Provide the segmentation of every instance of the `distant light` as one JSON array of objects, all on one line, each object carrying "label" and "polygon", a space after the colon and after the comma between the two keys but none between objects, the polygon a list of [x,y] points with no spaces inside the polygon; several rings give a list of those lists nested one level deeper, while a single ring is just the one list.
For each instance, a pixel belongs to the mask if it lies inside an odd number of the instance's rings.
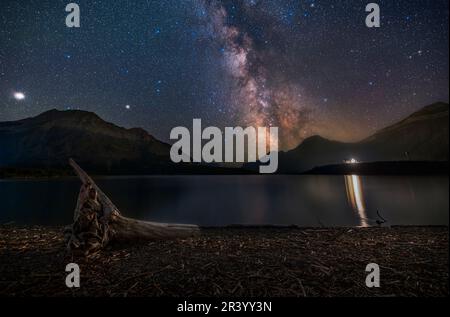
[{"label": "distant light", "polygon": [[128,110],[132,109],[131,108],[131,106],[129,105],[125,105],[125,108]]},{"label": "distant light", "polygon": [[344,163],[349,164],[355,164],[360,162],[356,159],[354,158],[352,158],[348,160],[344,160]]},{"label": "distant light", "polygon": [[21,92],[15,92],[14,94],[14,98],[17,100],[21,100],[25,99],[25,94]]}]

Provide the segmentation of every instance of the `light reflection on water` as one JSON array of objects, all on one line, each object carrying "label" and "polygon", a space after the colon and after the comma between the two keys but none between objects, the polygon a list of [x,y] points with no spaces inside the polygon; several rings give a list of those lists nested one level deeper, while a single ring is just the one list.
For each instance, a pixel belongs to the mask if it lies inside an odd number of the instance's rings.
[{"label": "light reflection on water", "polygon": [[349,203],[352,209],[356,212],[359,217],[360,221],[360,227],[368,227],[369,225],[367,216],[366,211],[366,207],[364,197],[363,187],[362,184],[361,177],[357,175],[347,175],[343,177],[345,177],[345,181],[347,197]]},{"label": "light reflection on water", "polygon": [[[270,176],[156,176],[134,177],[97,177],[96,182],[122,212],[126,216],[144,220],[181,223],[191,223],[207,226],[221,226],[233,224],[247,224],[262,225],[266,224],[312,226],[363,226],[376,225],[377,209],[390,225],[448,225],[449,217],[448,176],[370,176],[276,175]],[[80,183],[75,177],[66,179],[22,181],[16,180],[0,180],[0,224],[12,221],[18,224],[61,225],[71,222]]]}]

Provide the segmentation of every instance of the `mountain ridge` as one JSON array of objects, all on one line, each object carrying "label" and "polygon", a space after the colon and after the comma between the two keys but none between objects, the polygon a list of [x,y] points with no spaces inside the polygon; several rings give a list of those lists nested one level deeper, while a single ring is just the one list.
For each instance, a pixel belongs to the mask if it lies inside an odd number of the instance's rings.
[{"label": "mountain ridge", "polygon": [[70,110],[62,111],[54,109],[40,114],[34,117],[13,121],[0,122],[0,146],[7,151],[0,159],[0,166],[66,166],[68,158],[72,157],[87,165],[100,167],[103,162],[111,167],[119,165],[123,162],[141,161],[141,163],[158,163],[162,162],[169,163],[169,145],[156,139],[141,128],[135,128],[127,129],[106,121],[93,112],[77,110]]},{"label": "mountain ridge", "polygon": [[438,102],[422,108],[403,119],[376,132],[368,137],[356,142],[343,142],[324,138],[320,136],[313,136],[304,140],[301,144],[289,151],[279,153],[280,172],[291,173],[305,172],[319,166],[341,163],[350,158],[354,158],[360,161],[399,161],[406,160],[429,161],[448,161],[448,125],[449,107],[448,103]]},{"label": "mountain ridge", "polygon": [[[125,128],[106,121],[93,112],[78,110],[60,110],[52,109],[33,117],[12,121],[0,122],[0,148],[3,152],[0,156],[0,167],[17,167],[21,168],[36,167],[56,168],[67,167],[67,161],[70,156],[89,170],[97,170],[103,173],[175,173],[186,167],[172,163],[170,159],[170,145],[158,140],[142,128]],[[358,142],[344,142],[328,139],[318,135],[312,136],[306,139],[294,149],[284,152],[279,152],[279,173],[301,173],[320,166],[339,164],[351,157],[364,162],[400,161],[404,160],[425,161],[448,161],[448,121],[449,105],[445,103],[435,103],[419,110],[391,125]],[[206,166],[189,164],[189,170],[195,173]],[[257,164],[245,164],[243,170],[248,169],[253,170]],[[224,169],[236,174],[236,169]]]}]

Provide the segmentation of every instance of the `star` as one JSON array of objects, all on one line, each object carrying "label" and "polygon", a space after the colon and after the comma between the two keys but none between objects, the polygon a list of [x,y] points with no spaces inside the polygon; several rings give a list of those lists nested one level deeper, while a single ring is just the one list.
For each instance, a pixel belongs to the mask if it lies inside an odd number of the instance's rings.
[{"label": "star", "polygon": [[126,106],[125,104],[125,109],[130,110],[131,108],[131,106],[127,104]]},{"label": "star", "polygon": [[13,95],[16,100],[21,101],[19,100],[24,100],[25,98],[25,94],[21,92],[15,92]]}]

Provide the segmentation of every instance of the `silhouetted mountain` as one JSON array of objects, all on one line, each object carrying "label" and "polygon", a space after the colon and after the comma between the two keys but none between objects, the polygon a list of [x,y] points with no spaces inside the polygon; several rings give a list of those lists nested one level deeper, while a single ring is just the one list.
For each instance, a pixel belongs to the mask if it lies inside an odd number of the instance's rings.
[{"label": "silhouetted mountain", "polygon": [[118,167],[125,168],[139,163],[141,168],[155,169],[170,162],[169,154],[170,146],[159,141],[142,129],[126,129],[107,122],[91,112],[81,111],[65,111],[51,110],[34,117],[17,121],[0,123],[0,147],[2,151],[0,158],[0,166],[27,167],[67,167],[68,158],[72,157],[80,163],[91,169],[109,170]]},{"label": "silhouetted mountain", "polygon": [[[140,128],[126,129],[104,121],[94,113],[83,111],[65,111],[51,110],[35,117],[11,122],[0,122],[0,168],[12,168],[14,173],[16,169],[30,168],[65,169],[69,158],[73,158],[88,171],[106,174],[147,174],[155,173],[170,174],[177,173],[200,174],[227,174],[245,173],[245,169],[220,168],[216,165],[208,166],[197,164],[187,164],[181,165],[172,163],[169,156],[170,145],[159,141]],[[345,143],[326,139],[319,136],[314,136],[307,139],[296,148],[287,152],[279,152],[279,173],[298,173],[307,171],[319,166],[339,164],[345,160],[351,158],[366,162],[401,161],[448,161],[448,124],[449,104],[438,103],[424,108],[401,121],[378,132],[362,141],[354,143]]]},{"label": "silhouetted mountain", "polygon": [[405,119],[381,130],[369,137],[359,142],[353,143],[347,143],[329,140],[318,136],[314,136],[307,139],[296,148],[287,152],[280,152],[279,159],[279,173],[293,173],[304,172],[315,167],[341,163],[345,160],[352,158],[365,162],[398,161],[448,161],[449,155],[449,131],[448,127],[449,113],[449,105],[445,103],[437,103],[426,107],[414,113]]},{"label": "silhouetted mountain", "polygon": [[357,164],[348,164],[344,163],[317,167],[305,172],[305,174],[326,175],[412,175],[410,174],[418,175],[443,175],[448,174],[449,168],[448,161],[385,161],[381,162],[361,162]]}]

